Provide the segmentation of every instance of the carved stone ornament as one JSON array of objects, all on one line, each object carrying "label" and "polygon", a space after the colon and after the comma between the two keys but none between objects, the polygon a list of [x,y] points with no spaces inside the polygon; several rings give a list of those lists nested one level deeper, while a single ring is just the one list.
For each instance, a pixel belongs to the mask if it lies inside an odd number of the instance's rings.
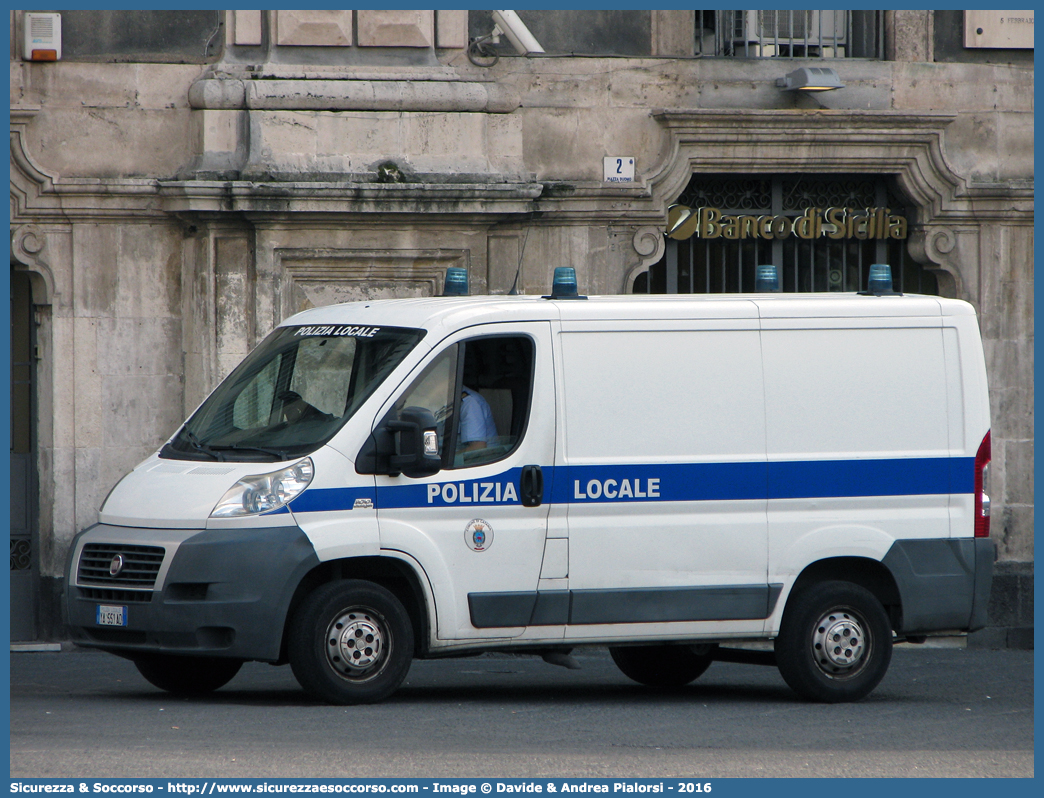
[{"label": "carved stone ornament", "polygon": [[907,244],[909,251],[914,260],[933,272],[938,280],[940,296],[964,298],[965,286],[964,272],[969,269],[972,274],[978,273],[978,266],[954,257],[957,249],[957,233],[953,228],[937,226],[913,227]]},{"label": "carved stone ornament", "polygon": [[628,269],[624,276],[620,289],[623,294],[631,293],[636,277],[662,258],[665,251],[666,241],[662,227],[656,226],[643,226],[636,230],[632,239],[632,246],[641,259],[639,263]]},{"label": "carved stone ornament", "polygon": [[645,226],[640,228],[635,232],[632,242],[635,252],[644,259],[651,259],[654,263],[662,256],[665,245],[663,230],[655,226]]},{"label": "carved stone ornament", "polygon": [[11,228],[11,256],[18,269],[29,273],[32,284],[34,305],[61,305],[60,293],[56,290],[55,278],[51,268],[42,257],[46,247],[46,237],[44,231],[36,224],[24,224]]},{"label": "carved stone ornament", "polygon": [[26,266],[33,267],[44,247],[45,241],[44,232],[36,225],[28,224],[19,226],[13,229],[11,235],[11,254],[18,262]]},{"label": "carved stone ornament", "polygon": [[928,256],[934,261],[941,262],[944,258],[942,257],[950,254],[955,248],[957,241],[955,232],[948,228],[929,228],[927,231],[927,244],[926,248]]}]

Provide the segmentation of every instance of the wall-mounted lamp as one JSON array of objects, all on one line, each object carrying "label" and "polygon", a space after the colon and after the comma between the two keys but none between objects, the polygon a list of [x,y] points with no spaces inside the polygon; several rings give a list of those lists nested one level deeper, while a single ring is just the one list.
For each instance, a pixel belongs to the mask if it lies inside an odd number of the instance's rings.
[{"label": "wall-mounted lamp", "polygon": [[777,79],[776,85],[786,91],[797,91],[810,92],[827,91],[845,87],[834,68],[824,67],[802,67],[789,73],[783,78]]}]

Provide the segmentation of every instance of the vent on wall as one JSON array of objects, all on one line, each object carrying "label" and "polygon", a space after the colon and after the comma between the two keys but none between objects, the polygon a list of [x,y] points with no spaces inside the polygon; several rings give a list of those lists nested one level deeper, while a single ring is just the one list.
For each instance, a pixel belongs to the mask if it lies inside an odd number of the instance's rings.
[{"label": "vent on wall", "polygon": [[57,13],[37,13],[27,12],[24,16],[24,36],[23,59],[29,61],[57,61],[61,59],[62,52],[61,41],[61,15]]}]

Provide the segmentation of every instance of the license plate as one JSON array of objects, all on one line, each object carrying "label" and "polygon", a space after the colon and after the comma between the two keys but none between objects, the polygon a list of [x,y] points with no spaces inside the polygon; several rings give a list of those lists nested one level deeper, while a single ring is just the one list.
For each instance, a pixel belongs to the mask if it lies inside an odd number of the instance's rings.
[{"label": "license plate", "polygon": [[127,606],[99,605],[97,607],[96,621],[98,625],[107,626],[119,626],[123,627],[127,626]]}]

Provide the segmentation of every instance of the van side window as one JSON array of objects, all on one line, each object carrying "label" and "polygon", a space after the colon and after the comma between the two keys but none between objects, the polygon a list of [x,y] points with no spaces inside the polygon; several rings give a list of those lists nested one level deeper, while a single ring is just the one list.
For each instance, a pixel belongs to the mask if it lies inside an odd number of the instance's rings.
[{"label": "van side window", "polygon": [[524,434],[529,415],[532,392],[534,342],[526,336],[494,336],[469,340],[465,343],[460,394],[460,422],[458,426],[453,468],[467,467],[495,461],[507,456],[517,445]]},{"label": "van side window", "polygon": [[466,468],[501,460],[514,450],[525,432],[531,402],[534,358],[534,343],[528,336],[491,336],[472,339],[449,347],[432,362],[395,404],[396,412],[407,406],[423,407],[431,411],[438,423],[439,444],[445,469]]}]

